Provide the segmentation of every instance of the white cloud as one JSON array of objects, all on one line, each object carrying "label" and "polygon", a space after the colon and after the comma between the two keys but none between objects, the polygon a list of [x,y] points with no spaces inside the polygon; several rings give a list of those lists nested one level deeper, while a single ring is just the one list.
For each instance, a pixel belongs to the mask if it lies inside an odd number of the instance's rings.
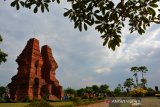
[{"label": "white cloud", "polygon": [[109,68],[100,68],[96,69],[96,72],[99,73],[110,73],[111,71],[111,69]]}]

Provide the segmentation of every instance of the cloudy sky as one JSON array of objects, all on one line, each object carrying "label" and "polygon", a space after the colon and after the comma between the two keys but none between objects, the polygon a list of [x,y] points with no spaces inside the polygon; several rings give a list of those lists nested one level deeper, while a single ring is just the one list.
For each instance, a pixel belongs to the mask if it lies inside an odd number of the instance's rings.
[{"label": "cloudy sky", "polygon": [[[64,8],[69,5],[63,2],[59,5],[50,5],[50,12],[40,13],[34,14],[31,10],[25,9],[21,9],[18,11],[14,8],[9,6],[10,0],[6,1],[0,0],[0,33],[3,37],[4,41],[0,46],[1,49],[8,54],[7,62],[0,65],[0,85],[6,85],[11,81],[11,77],[17,73],[17,69],[18,65],[15,61],[17,57],[21,52],[30,38],[38,38],[41,46],[46,44],[50,46],[52,49],[53,54],[59,66],[56,73],[56,76],[60,83],[65,88],[70,87],[75,88],[79,88],[95,84],[99,85],[104,84],[108,84],[110,87],[110,89],[114,89],[119,83],[123,83],[126,78],[133,77],[133,73],[130,72],[130,68],[133,66],[141,66],[145,65],[150,70],[144,76],[147,78],[149,87],[154,87],[156,85],[160,87],[160,78],[159,80],[160,72],[160,56],[160,34],[159,36],[160,29],[160,25],[152,25],[143,36],[140,36],[136,33],[130,34],[126,26],[123,30],[123,34],[121,47],[118,48],[114,51],[102,46],[103,41],[100,37],[100,34],[91,27],[87,32],[79,32],[78,29],[74,29],[74,24],[67,19],[68,18],[63,17]],[[138,75],[141,76],[141,74]]]}]

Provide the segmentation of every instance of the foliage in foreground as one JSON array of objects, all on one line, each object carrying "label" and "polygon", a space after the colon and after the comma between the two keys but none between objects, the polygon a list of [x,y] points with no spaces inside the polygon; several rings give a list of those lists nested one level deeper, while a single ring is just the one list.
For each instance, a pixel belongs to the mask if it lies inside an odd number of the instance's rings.
[{"label": "foliage in foreground", "polygon": [[29,104],[24,107],[70,107],[83,105],[87,105],[99,102],[104,101],[103,99],[101,100],[94,98],[96,99],[81,99],[80,97],[76,97],[72,99],[73,103],[69,104],[68,103],[64,104],[61,104],[64,102],[58,102],[58,104],[53,104],[57,102],[48,102],[44,100],[34,100]]},{"label": "foliage in foreground", "polygon": [[135,97],[142,97],[146,95],[147,92],[148,91],[142,88],[137,88],[129,92],[130,96]]},{"label": "foliage in foreground", "polygon": [[31,103],[24,107],[73,107],[73,103],[72,103],[68,102],[70,103],[64,102],[66,103],[62,102],[48,102],[45,100],[33,100]]},{"label": "foliage in foreground", "polygon": [[[121,0],[117,1],[107,0],[67,0],[67,2],[71,4],[71,5],[70,9],[66,8],[65,7],[66,11],[63,16],[70,18],[69,19],[74,22],[74,28],[78,28],[81,32],[84,27],[84,30],[87,30],[89,26],[94,26],[96,31],[100,32],[102,39],[104,39],[103,45],[108,45],[108,48],[110,48],[115,51],[116,46],[120,46],[122,33],[121,35],[121,33],[126,24],[125,22],[127,21],[129,31],[132,33],[136,31],[140,34],[146,33],[145,32],[148,26],[149,27],[151,23],[160,23],[160,13],[159,15],[157,11],[158,9],[158,4],[160,0]],[[49,11],[49,5],[51,2],[55,2],[60,3],[60,0],[14,0],[11,4],[12,7],[16,7],[17,11],[18,10],[22,7],[30,9],[33,9],[34,13],[37,13],[39,8],[43,13],[45,9],[46,10]],[[34,9],[32,8],[34,5]]]},{"label": "foliage in foreground", "polygon": [[160,97],[160,93],[154,95],[157,97]]},{"label": "foliage in foreground", "polygon": [[26,106],[24,107],[55,107],[51,105],[51,104],[44,100],[35,100],[33,101],[29,104]]},{"label": "foliage in foreground", "polygon": [[100,102],[104,101],[104,99],[93,98],[91,99],[83,99],[80,97],[76,97],[72,99],[73,102],[75,106],[86,105],[87,105]]}]

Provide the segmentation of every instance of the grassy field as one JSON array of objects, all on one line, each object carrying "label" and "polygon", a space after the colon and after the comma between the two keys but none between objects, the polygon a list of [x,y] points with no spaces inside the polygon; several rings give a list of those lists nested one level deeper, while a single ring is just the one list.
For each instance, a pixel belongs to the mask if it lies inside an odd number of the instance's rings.
[{"label": "grassy field", "polygon": [[56,106],[60,106],[69,105],[73,105],[73,102],[52,102],[49,104]]},{"label": "grassy field", "polygon": [[145,97],[143,98],[142,99],[142,103],[141,101],[142,107],[160,107],[160,98],[158,97]]},{"label": "grassy field", "polygon": [[27,105],[28,104],[30,103],[0,103],[0,107],[23,107]]},{"label": "grassy field", "polygon": [[[140,107],[160,107],[160,98],[156,97],[143,97],[141,101],[141,106]],[[30,103],[0,103],[0,107],[23,107],[27,105],[28,104]],[[72,105],[73,105],[73,102],[50,102],[51,105],[57,106]],[[115,105],[108,106],[109,107],[131,107],[130,105],[126,104],[122,104],[117,106]],[[93,105],[95,106],[94,107],[102,107],[97,105],[99,104],[97,103]],[[106,106],[104,107],[107,107],[107,105],[107,104],[103,102],[101,102],[105,104],[102,104]],[[133,107],[137,107],[139,106],[131,106]],[[86,106],[88,107],[92,107],[93,106]]]},{"label": "grassy field", "polygon": [[[27,105],[28,104],[30,103],[0,103],[0,107],[23,107]],[[71,102],[50,102],[51,105],[58,106],[71,105],[73,105],[73,103]]]}]

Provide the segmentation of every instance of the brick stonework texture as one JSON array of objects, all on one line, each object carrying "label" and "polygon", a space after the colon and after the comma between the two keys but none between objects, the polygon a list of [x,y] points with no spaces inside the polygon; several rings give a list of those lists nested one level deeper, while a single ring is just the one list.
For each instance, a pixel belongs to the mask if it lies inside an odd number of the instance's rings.
[{"label": "brick stonework texture", "polygon": [[52,54],[52,51],[50,47],[46,45],[42,46],[41,52],[40,53],[39,42],[37,39],[33,38],[27,42],[27,44],[20,55],[17,57],[16,61],[18,64],[18,71],[16,75],[12,77],[12,82],[8,84],[8,86],[10,90],[10,98],[13,100],[18,101],[22,101],[28,98],[31,100],[36,99],[47,98],[50,100],[58,100],[62,99],[63,95],[62,86],[59,85],[59,81],[56,79],[55,75],[55,71],[58,67],[58,66]]}]

